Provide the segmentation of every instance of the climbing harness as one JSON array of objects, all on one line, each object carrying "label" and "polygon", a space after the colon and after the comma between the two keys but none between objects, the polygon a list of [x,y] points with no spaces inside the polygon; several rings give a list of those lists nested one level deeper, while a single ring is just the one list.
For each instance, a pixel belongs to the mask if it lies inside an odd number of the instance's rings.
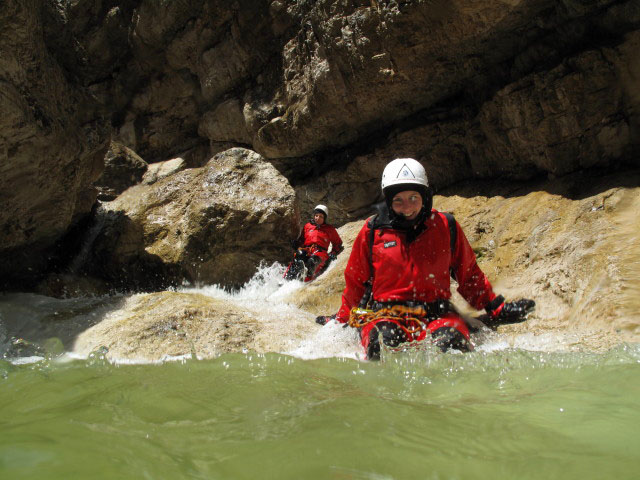
[{"label": "climbing harness", "polygon": [[392,319],[398,322],[398,326],[407,334],[408,338],[412,338],[417,334],[425,330],[429,321],[427,309],[423,306],[394,305],[376,310],[373,310],[356,307],[352,308],[347,324],[354,328],[361,328],[370,323],[382,319]]}]

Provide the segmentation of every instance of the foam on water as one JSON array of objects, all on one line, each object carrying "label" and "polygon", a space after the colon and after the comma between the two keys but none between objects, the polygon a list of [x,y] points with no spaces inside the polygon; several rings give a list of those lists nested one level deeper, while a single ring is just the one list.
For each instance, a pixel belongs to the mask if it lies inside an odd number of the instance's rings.
[{"label": "foam on water", "polygon": [[348,328],[344,328],[343,325],[335,321],[331,321],[315,332],[307,339],[300,343],[298,347],[290,351],[284,353],[304,359],[310,359],[336,357],[344,357],[360,360],[365,359],[359,341],[357,333],[354,329]]},{"label": "foam on water", "polygon": [[[284,267],[277,263],[270,265],[262,265],[254,276],[241,288],[234,290],[227,289],[216,285],[179,288],[182,293],[197,293],[236,304],[264,324],[266,350],[303,359],[334,358],[346,358],[362,360],[364,356],[356,331],[333,321],[322,327],[316,324],[314,315],[289,302],[308,285],[300,281],[287,281],[283,279]],[[10,336],[7,328],[11,326],[12,336],[19,335],[28,340],[37,332],[42,334],[70,336],[72,332],[43,332],[43,325],[53,325],[53,322],[42,322],[50,318],[66,317],[69,325],[79,328],[92,325],[115,306],[116,301],[126,300],[127,296],[104,298],[57,299],[31,294],[3,295],[0,301],[0,344],[2,352],[6,352],[10,343]],[[514,349],[538,352],[565,352],[580,350],[582,336],[574,332],[548,332],[534,331],[518,334],[503,334],[483,329],[471,337],[477,351],[488,353]],[[40,351],[18,358],[6,359],[18,364],[40,362],[44,358]],[[125,364],[156,363],[144,358],[136,359],[111,359],[112,362]],[[194,355],[163,357],[159,362],[186,361]],[[56,360],[80,358],[88,359],[71,352],[67,352]]]},{"label": "foam on water", "polygon": [[286,335],[288,330],[287,322],[292,323],[293,317],[306,319],[308,323],[308,335],[300,341],[293,342],[290,348],[277,352],[305,359],[327,358],[336,357],[357,359],[362,356],[361,348],[354,330],[346,328],[336,322],[332,322],[322,327],[316,324],[314,316],[286,301],[306,286],[301,280],[283,280],[285,267],[277,263],[270,265],[261,265],[255,275],[240,289],[230,290],[217,286],[183,287],[179,291],[198,293],[217,299],[229,301],[240,304],[244,307],[259,312],[259,320],[270,323],[270,327],[274,329],[274,335]]},{"label": "foam on water", "polygon": [[218,285],[214,285],[191,287],[184,287],[178,290],[186,293],[193,292],[201,293],[216,299],[228,300],[246,303],[254,303],[268,300],[272,295],[281,296],[298,288],[302,285],[302,282],[287,282],[283,281],[282,277],[284,273],[284,269],[282,265],[275,263],[271,265],[263,264],[249,281],[239,289],[233,290],[222,287]]},{"label": "foam on water", "polygon": [[[277,352],[305,359],[327,358],[336,357],[362,360],[364,356],[356,331],[336,322],[330,322],[322,328],[314,324],[313,316],[286,301],[306,286],[303,282],[294,280],[290,281],[283,280],[284,267],[277,263],[268,266],[263,264],[251,280],[238,290],[225,289],[218,286],[186,287],[181,291],[201,293],[214,298],[242,304],[246,308],[257,310],[261,319],[272,324],[279,335],[287,335],[287,321],[295,317],[309,319],[309,333],[303,340],[296,342],[290,348]],[[569,333],[561,334],[557,332],[508,335],[485,330],[471,336],[478,352],[493,352],[516,348],[524,350],[545,352],[566,351],[580,339],[576,336]]]}]

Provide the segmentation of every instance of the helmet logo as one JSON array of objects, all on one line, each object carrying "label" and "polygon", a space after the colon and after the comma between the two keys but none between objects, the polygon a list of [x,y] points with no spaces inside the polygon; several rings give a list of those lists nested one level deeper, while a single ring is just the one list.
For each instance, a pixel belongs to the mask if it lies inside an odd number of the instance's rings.
[{"label": "helmet logo", "polygon": [[408,166],[405,163],[402,168],[400,170],[397,178],[403,177],[401,178],[408,178],[410,177],[415,178],[415,176]]}]

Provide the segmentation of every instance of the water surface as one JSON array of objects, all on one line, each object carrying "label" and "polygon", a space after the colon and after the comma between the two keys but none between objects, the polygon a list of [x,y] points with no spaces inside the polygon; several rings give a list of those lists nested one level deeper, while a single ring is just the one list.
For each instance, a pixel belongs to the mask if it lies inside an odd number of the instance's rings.
[{"label": "water surface", "polygon": [[[363,362],[355,332],[335,324],[310,328],[308,336],[285,352],[262,354],[247,352],[206,359],[191,358],[157,363],[133,363],[112,357],[102,348],[83,359],[71,353],[76,333],[97,323],[123,303],[126,297],[55,299],[27,294],[0,296],[0,383],[0,479],[132,478],[137,479],[542,479],[640,479],[640,344],[621,345],[605,353],[572,352],[571,340],[551,331],[543,335],[524,334],[510,340],[498,334],[476,336],[477,350],[469,354],[441,353],[425,345],[402,352],[383,352],[382,362]],[[287,335],[287,315],[310,315],[282,302],[300,284],[281,284],[282,269],[268,268],[236,293],[213,287],[184,289],[257,308],[279,335]],[[26,341],[16,344],[16,335]]]},{"label": "water surface", "polygon": [[23,365],[0,363],[0,478],[72,478],[227,479],[285,478],[385,479],[473,479],[477,478],[532,479],[638,478],[640,460],[640,349],[636,346],[622,346],[606,354],[528,352],[521,350],[480,351],[465,355],[443,354],[428,350],[385,355],[379,364],[347,358],[303,359],[281,354],[233,354],[206,361],[191,360],[158,364],[110,364],[99,352],[84,360],[45,360]]}]

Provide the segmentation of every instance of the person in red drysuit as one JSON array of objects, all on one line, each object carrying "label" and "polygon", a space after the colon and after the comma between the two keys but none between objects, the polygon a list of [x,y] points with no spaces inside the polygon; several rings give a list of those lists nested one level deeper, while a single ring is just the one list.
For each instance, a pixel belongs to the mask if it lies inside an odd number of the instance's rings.
[{"label": "person in red drysuit", "polygon": [[[334,261],[343,249],[342,240],[334,227],[326,222],[328,217],[328,208],[324,205],[317,205],[313,211],[311,221],[305,224],[299,237],[291,243],[296,252],[294,259],[289,265],[284,275],[287,279],[300,278],[306,268],[305,282],[313,280],[327,268],[329,261]],[[327,251],[331,245],[331,252]],[[301,267],[303,263],[305,268]]]},{"label": "person in red drysuit", "polygon": [[415,159],[399,158],[387,164],[382,177],[382,190],[385,200],[378,215],[370,218],[364,225],[356,238],[344,273],[346,285],[342,297],[342,306],[334,317],[318,317],[318,323],[324,323],[332,318],[343,323],[349,322],[352,308],[359,307],[368,310],[366,320],[355,325],[360,331],[361,342],[369,359],[377,359],[380,355],[380,340],[389,347],[396,347],[405,342],[423,340],[429,336],[443,352],[451,348],[467,351],[471,348],[469,326],[454,310],[450,302],[450,280],[452,276],[458,283],[458,291],[467,302],[477,310],[485,309],[495,324],[524,321],[527,313],[535,306],[535,301],[524,299],[513,302],[505,302],[503,297],[495,294],[488,279],[477,264],[475,255],[461,228],[452,216],[432,209],[432,195],[424,168]]}]

